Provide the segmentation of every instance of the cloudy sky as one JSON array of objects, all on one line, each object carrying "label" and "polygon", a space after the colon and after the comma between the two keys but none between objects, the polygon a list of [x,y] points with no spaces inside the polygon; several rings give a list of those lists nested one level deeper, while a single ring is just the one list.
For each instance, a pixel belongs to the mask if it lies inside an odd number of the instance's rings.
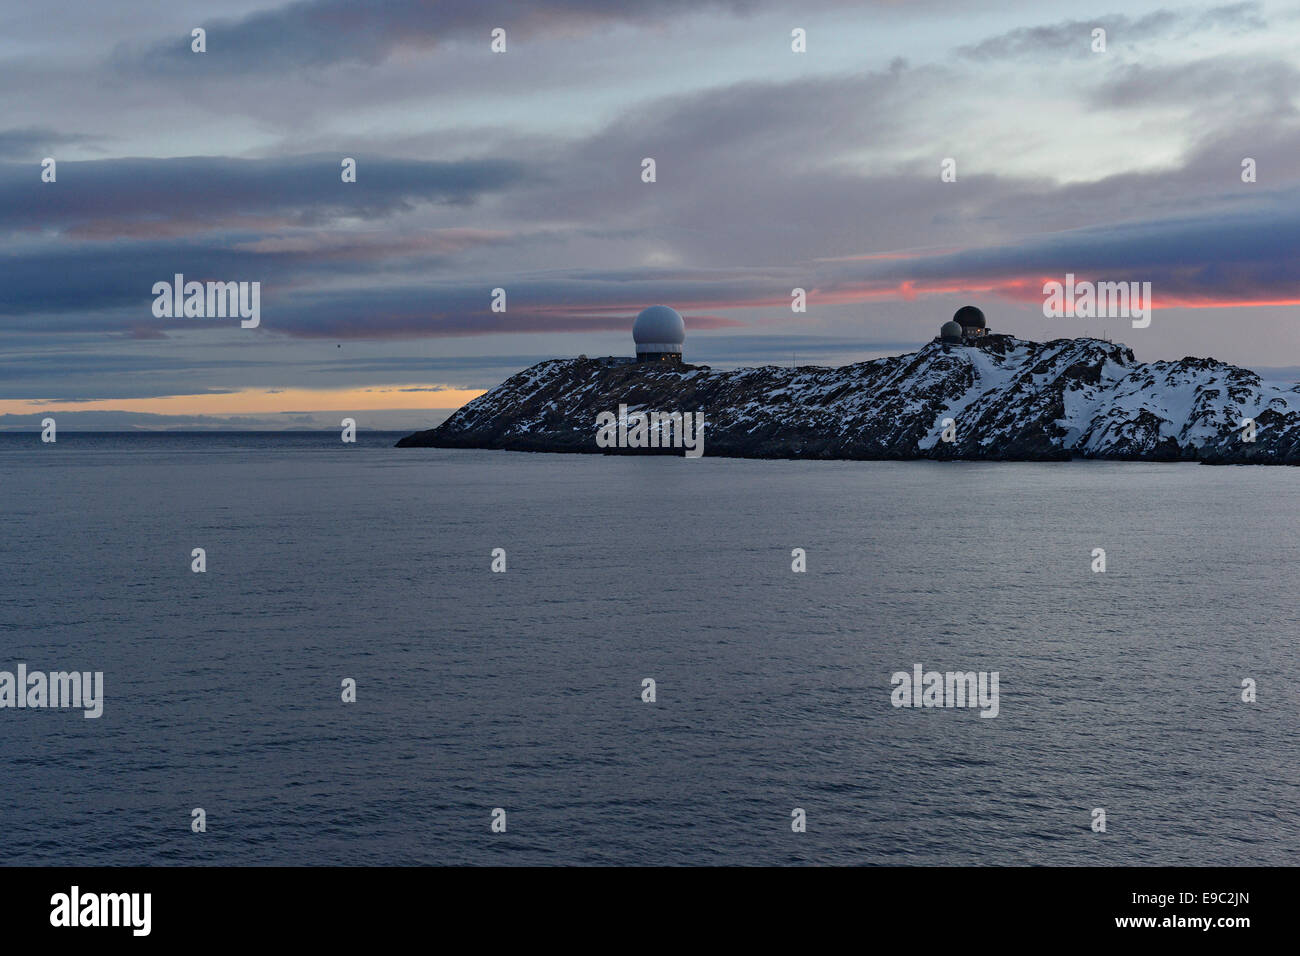
[{"label": "cloudy sky", "polygon": [[[28,427],[55,411],[62,427],[329,424],[350,413],[365,427],[421,427],[528,364],[556,355],[630,353],[630,320],[643,305],[669,303],[687,317],[687,359],[720,367],[778,362],[837,364],[918,348],[961,303],[980,304],[994,329],[1037,340],[1091,333],[1127,342],[1146,361],[1202,354],[1294,378],[1300,362],[1300,7],[1266,2],[1192,6],[1151,3],[951,2],[495,0],[103,3],[49,1],[0,7],[0,427]],[[1147,330],[1123,320],[1045,319],[1041,284],[1069,273],[1081,279],[1152,282],[1156,311]],[[152,286],[181,272],[188,280],[261,281],[261,327],[226,319],[154,317]],[[808,312],[791,312],[791,288],[808,289]],[[342,158],[357,160],[357,182],[342,183]],[[41,182],[43,158],[57,160],[57,182]],[[191,52],[193,28],[205,28],[207,53]],[[493,288],[506,288],[506,312],[490,311]],[[641,182],[643,158],[655,158],[657,182]],[[807,53],[791,52],[793,29],[806,30]],[[506,53],[490,50],[495,27],[506,29]],[[1242,182],[1244,158],[1256,160],[1257,182]],[[956,182],[940,181],[944,159],[956,161]],[[1097,27],[1106,30],[1106,52],[1092,51]]]}]

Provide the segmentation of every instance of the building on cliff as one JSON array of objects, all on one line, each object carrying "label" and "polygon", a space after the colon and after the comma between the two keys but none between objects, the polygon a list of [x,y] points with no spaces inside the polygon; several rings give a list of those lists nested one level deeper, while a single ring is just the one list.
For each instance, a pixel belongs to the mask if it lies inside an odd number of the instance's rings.
[{"label": "building on cliff", "polygon": [[[643,363],[668,363],[680,366],[684,364],[683,349],[685,334],[684,319],[675,309],[661,305],[647,307],[639,313],[633,325],[634,356],[604,356],[592,360],[603,366],[616,366]],[[585,354],[579,360],[589,360]]]},{"label": "building on cliff", "polygon": [[967,305],[958,309],[951,320],[943,323],[935,340],[949,345],[970,343],[989,334],[983,311],[976,307]]},{"label": "building on cliff", "polygon": [[684,319],[675,309],[661,305],[654,305],[641,311],[634,322],[633,335],[637,362],[656,362],[678,364],[683,364],[683,347],[685,336]]}]

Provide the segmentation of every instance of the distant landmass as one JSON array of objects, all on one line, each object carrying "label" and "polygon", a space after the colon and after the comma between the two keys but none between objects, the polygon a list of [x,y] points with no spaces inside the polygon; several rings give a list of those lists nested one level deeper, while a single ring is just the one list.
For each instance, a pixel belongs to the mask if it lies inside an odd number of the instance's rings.
[{"label": "distant landmass", "polygon": [[541,452],[682,454],[681,449],[603,448],[597,445],[597,416],[606,412],[703,412],[705,456],[800,459],[1041,461],[1080,458],[1151,461],[1196,461],[1213,464],[1300,464],[1300,386],[1267,383],[1251,371],[1202,357],[1140,364],[1127,346],[1089,338],[1034,342],[993,333],[960,345],[936,340],[916,352],[833,368],[764,366],[723,372],[699,366],[580,358],[544,361],[523,371],[456,411],[441,426],[404,437],[397,447],[483,448]]}]

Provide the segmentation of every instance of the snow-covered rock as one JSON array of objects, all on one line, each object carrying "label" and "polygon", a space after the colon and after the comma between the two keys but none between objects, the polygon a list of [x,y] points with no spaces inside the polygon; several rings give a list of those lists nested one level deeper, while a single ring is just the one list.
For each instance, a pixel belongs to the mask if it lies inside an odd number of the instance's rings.
[{"label": "snow-covered rock", "polygon": [[[834,368],[765,366],[724,372],[689,366],[608,365],[596,360],[562,359],[538,363],[464,406],[439,427],[404,438],[398,446],[466,447],[565,452],[605,452],[596,446],[596,415],[626,405],[630,411],[704,412],[706,456],[781,458],[1046,460],[1077,458],[1300,464],[1300,385],[1262,382],[1256,373],[1209,359],[1138,363],[1127,346],[1087,338],[1033,342],[992,334],[972,345],[929,344],[917,352]],[[1256,441],[1244,441],[1242,419],[1255,420]],[[945,418],[952,424],[944,441]]]}]

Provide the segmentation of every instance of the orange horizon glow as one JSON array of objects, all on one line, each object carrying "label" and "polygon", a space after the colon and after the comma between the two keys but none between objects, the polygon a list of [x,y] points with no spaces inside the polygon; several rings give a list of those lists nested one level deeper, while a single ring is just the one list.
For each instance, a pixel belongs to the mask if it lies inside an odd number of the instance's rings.
[{"label": "orange horizon glow", "polygon": [[322,413],[327,411],[424,410],[456,409],[483,394],[485,390],[471,390],[422,385],[392,385],[355,389],[247,389],[224,393],[185,394],[131,399],[98,399],[82,401],[42,400],[0,400],[0,414],[23,414],[95,411],[137,412],[165,415],[272,415],[286,413]]}]

